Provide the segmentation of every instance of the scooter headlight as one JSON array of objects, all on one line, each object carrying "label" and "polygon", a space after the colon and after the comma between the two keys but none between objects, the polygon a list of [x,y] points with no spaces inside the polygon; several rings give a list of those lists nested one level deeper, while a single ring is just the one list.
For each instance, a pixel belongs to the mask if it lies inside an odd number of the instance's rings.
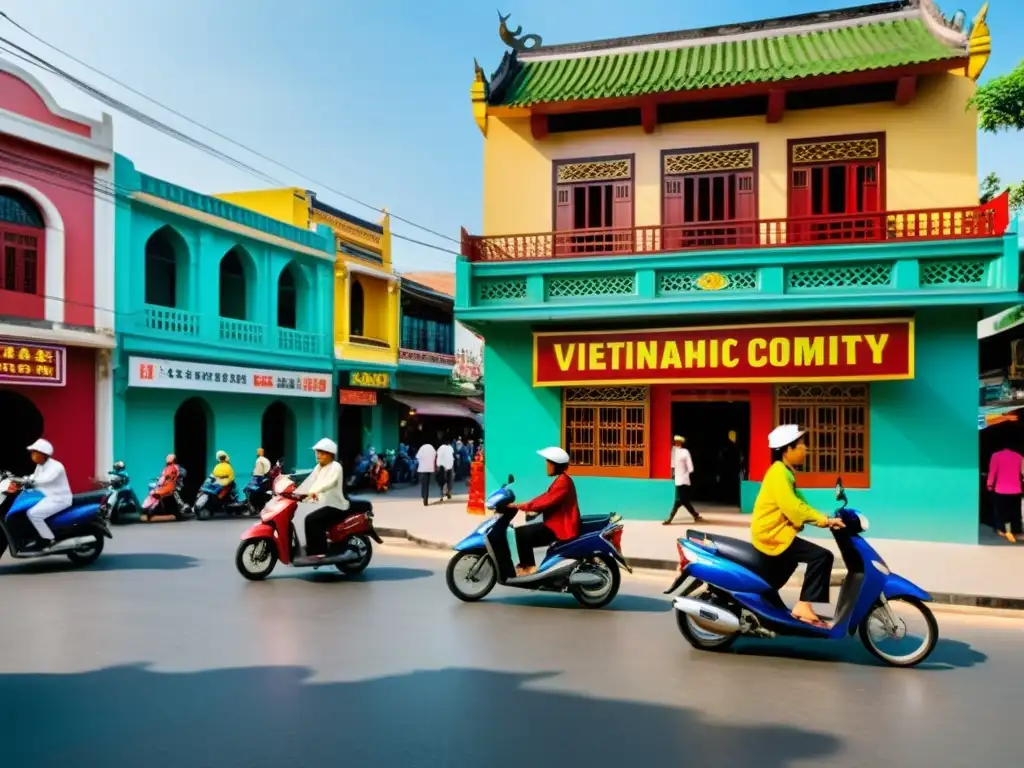
[{"label": "scooter headlight", "polygon": [[862,531],[867,531],[869,527],[869,520],[865,515],[858,513],[858,517],[861,527]]}]

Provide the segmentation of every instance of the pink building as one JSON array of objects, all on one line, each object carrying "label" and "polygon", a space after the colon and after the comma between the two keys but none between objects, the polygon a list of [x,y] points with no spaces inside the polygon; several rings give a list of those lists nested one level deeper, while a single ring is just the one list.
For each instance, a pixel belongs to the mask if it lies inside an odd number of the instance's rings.
[{"label": "pink building", "polygon": [[114,344],[114,232],[112,120],[105,114],[101,122],[63,110],[34,75],[0,59],[0,341],[0,412],[5,423],[0,445],[0,469],[27,471],[25,446],[42,435],[54,443],[58,458],[65,464],[74,491],[88,490],[90,477],[106,470],[111,463],[112,351]]}]

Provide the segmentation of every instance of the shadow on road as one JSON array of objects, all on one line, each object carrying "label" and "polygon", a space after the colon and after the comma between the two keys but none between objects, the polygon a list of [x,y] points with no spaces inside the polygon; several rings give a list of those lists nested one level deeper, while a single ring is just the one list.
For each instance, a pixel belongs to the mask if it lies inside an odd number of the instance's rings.
[{"label": "shadow on road", "polygon": [[[4,699],[18,704],[5,709],[3,731],[18,737],[5,739],[5,764],[83,768],[117,766],[167,767],[229,765],[276,768],[292,765],[335,765],[406,768],[453,765],[498,768],[573,765],[663,766],[680,765],[787,767],[797,762],[827,762],[843,745],[836,736],[798,728],[708,722],[695,710],[640,703],[590,698],[533,687],[555,673],[529,675],[466,669],[423,671],[356,682],[307,683],[313,671],[297,667],[262,667],[161,674],[136,665],[82,673],[0,675]],[[194,717],[134,717],[111,730],[110,712],[122,711],[127,701],[134,712],[191,712]]]},{"label": "shadow on road", "polygon": [[76,566],[64,557],[56,556],[27,560],[8,559],[6,556],[0,571],[27,573],[36,573],[78,571],[84,573],[100,571],[162,571],[181,570],[197,567],[199,560],[191,556],[167,553],[111,553],[102,555],[94,564],[83,567]]},{"label": "shadow on road", "polygon": [[325,570],[315,571],[305,570],[298,573],[293,577],[316,583],[330,583],[342,581],[355,582],[381,582],[404,581],[430,577],[434,575],[434,572],[426,569],[399,567],[375,566],[371,563],[368,569],[358,576],[346,576],[335,570]]},{"label": "shadow on road", "polygon": [[[488,599],[484,602],[516,606],[589,611],[593,609],[582,607],[571,595],[536,592],[512,596]],[[664,599],[634,595],[619,595],[607,606],[597,610],[604,612],[663,613],[671,610],[671,604]]]},{"label": "shadow on road", "polygon": [[[817,662],[845,663],[868,666],[884,667],[888,666],[870,654],[856,638],[839,641],[824,641],[795,638],[786,638],[767,641],[740,640],[734,648],[734,653],[744,656],[788,659]],[[940,671],[961,668],[969,668],[987,661],[987,655],[975,649],[967,642],[940,638],[932,655],[915,669],[923,671]]]}]

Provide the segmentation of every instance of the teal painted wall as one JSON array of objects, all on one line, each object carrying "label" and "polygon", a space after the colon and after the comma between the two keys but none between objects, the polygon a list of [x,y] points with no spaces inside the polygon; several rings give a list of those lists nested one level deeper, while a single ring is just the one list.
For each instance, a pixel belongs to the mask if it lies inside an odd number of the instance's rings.
[{"label": "teal painted wall", "polygon": [[[178,407],[192,396],[200,396],[207,404],[211,417],[207,427],[207,472],[214,465],[216,451],[223,450],[229,454],[239,482],[244,485],[253,469],[256,448],[262,444],[261,426],[263,413],[277,398],[216,393],[197,393],[168,390],[129,389],[126,393],[117,395],[115,424],[118,432],[120,451],[115,455],[127,463],[129,472],[141,490],[145,487],[142,482],[156,477],[162,468],[166,454],[175,450],[174,419]],[[322,437],[335,435],[331,400],[315,400],[311,398],[279,398],[293,411],[295,422],[295,456],[285,456],[286,470],[312,467],[314,460],[311,446]]]},{"label": "teal painted wall", "polygon": [[[916,377],[914,381],[878,382],[871,385],[871,489],[849,491],[851,504],[870,517],[872,537],[964,543],[978,543],[977,318],[974,308],[919,311],[916,326]],[[544,490],[548,483],[537,449],[561,443],[560,389],[532,387],[532,354],[530,328],[524,324],[504,324],[487,328],[485,355],[489,407],[485,413],[487,488],[497,487],[512,472],[516,477],[517,496],[527,499]],[[587,514],[614,511],[632,519],[653,520],[664,518],[670,508],[673,490],[670,480],[577,477],[576,482],[582,510]],[[835,508],[831,490],[809,490],[808,500],[824,512]],[[746,511],[752,506],[758,483],[745,483],[743,496]]]},{"label": "teal painted wall", "polygon": [[383,453],[388,450],[397,450],[399,434],[399,413],[398,406],[384,397],[379,397],[377,406],[363,409],[363,437],[360,451],[372,445],[378,453]]}]

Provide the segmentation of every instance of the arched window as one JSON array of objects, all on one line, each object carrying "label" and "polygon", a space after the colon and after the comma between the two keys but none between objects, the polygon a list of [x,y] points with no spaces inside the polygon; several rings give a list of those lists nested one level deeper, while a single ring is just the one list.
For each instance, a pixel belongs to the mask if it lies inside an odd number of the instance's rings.
[{"label": "arched window", "polygon": [[8,188],[0,188],[0,277],[0,289],[28,294],[39,294],[43,293],[42,261],[45,232],[44,219],[38,207],[29,197],[20,191]]},{"label": "arched window", "polygon": [[363,289],[360,283],[357,279],[352,279],[351,282],[349,302],[349,336],[362,336],[364,333],[364,296]]},{"label": "arched window", "polygon": [[184,243],[179,234],[169,226],[165,226],[153,234],[145,244],[145,304],[173,308],[178,307],[178,282],[179,258],[186,258]]},{"label": "arched window", "polygon": [[247,289],[244,265],[242,261],[243,256],[239,252],[237,248],[233,248],[221,260],[220,269],[219,313],[221,317],[242,320],[247,320]]},{"label": "arched window", "polygon": [[289,264],[281,273],[278,282],[278,326],[282,328],[296,329],[298,325],[298,311],[296,278],[293,265]]}]

